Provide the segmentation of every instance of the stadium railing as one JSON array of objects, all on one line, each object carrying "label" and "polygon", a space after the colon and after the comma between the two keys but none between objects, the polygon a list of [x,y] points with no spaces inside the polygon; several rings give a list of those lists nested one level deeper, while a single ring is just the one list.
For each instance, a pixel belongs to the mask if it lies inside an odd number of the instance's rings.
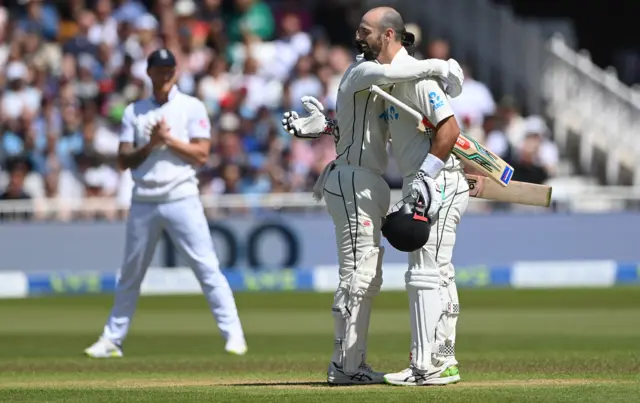
[{"label": "stadium railing", "polygon": [[549,42],[549,54],[543,76],[543,86],[547,105],[546,112],[554,121],[554,129],[555,139],[563,149],[570,149],[570,134],[577,136],[577,144],[579,148],[577,159],[583,171],[597,175],[602,172],[607,183],[612,184],[622,183],[640,185],[640,144],[637,140],[640,133],[640,89],[627,86],[618,79],[615,69],[611,68],[604,70],[596,66],[591,60],[588,51],[576,52],[568,46],[560,35],[556,35]]},{"label": "stadium railing", "polygon": [[[559,211],[584,212],[609,212],[636,209],[640,206],[640,188],[620,186],[581,186],[577,187],[554,188],[552,199],[552,208],[546,208],[509,205],[519,211],[529,211],[541,213]],[[314,200],[311,193],[234,194],[200,197],[209,216],[225,215],[230,212],[239,213],[254,213],[258,211],[285,212],[322,212],[326,210],[324,201],[319,203]],[[121,203],[115,198],[63,199],[44,199],[0,201],[0,219],[20,219],[33,218],[45,220],[50,219],[56,220],[65,217],[71,218],[83,213],[89,213],[86,217],[93,217],[90,213],[113,211],[121,213],[127,211],[129,206]],[[493,202],[472,198],[468,211],[472,213],[489,213],[494,210],[490,208]],[[392,204],[401,200],[402,195],[400,191],[392,191],[391,198]]]}]

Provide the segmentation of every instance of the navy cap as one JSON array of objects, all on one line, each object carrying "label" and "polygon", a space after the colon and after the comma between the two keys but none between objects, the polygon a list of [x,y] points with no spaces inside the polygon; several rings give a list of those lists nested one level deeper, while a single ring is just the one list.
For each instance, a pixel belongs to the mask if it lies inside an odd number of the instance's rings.
[{"label": "navy cap", "polygon": [[172,52],[165,48],[161,48],[151,53],[147,60],[147,67],[176,67],[176,60]]}]

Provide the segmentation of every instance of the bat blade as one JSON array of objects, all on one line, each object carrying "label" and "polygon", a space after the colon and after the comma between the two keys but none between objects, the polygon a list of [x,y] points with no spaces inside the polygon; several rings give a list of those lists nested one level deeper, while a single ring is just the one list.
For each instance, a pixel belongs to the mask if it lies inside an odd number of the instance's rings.
[{"label": "bat blade", "polygon": [[466,174],[467,181],[470,189],[469,193],[471,197],[479,198],[496,201],[543,207],[549,207],[551,202],[552,186],[516,181],[510,181],[509,186],[503,187],[486,177],[476,175]]},{"label": "bat blade", "polygon": [[461,159],[464,164],[485,173],[486,175],[502,187],[506,187],[510,182],[514,172],[513,168],[501,158],[487,149],[474,139],[461,132],[456,142],[453,153]]}]

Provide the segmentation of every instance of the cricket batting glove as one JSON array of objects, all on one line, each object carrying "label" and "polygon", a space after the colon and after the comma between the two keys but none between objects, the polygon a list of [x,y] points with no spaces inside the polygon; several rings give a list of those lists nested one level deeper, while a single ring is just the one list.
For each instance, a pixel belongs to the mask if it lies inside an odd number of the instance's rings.
[{"label": "cricket batting glove", "polygon": [[285,131],[300,139],[315,139],[324,134],[336,135],[337,127],[334,120],[327,119],[323,113],[324,107],[321,102],[314,97],[310,96],[303,96],[301,99],[303,107],[310,115],[306,117],[300,117],[296,111],[288,111],[283,114],[282,125]]},{"label": "cricket batting glove", "polygon": [[445,91],[450,97],[455,98],[461,94],[464,80],[464,74],[461,67],[455,59],[449,59],[447,62],[448,67],[448,71],[443,80],[447,86],[446,87]]},{"label": "cricket batting glove", "polygon": [[424,171],[421,170],[416,173],[415,177],[410,185],[410,196],[418,203],[423,203],[426,207],[426,215],[433,223],[442,205],[442,194],[441,189],[436,180],[428,176]]}]

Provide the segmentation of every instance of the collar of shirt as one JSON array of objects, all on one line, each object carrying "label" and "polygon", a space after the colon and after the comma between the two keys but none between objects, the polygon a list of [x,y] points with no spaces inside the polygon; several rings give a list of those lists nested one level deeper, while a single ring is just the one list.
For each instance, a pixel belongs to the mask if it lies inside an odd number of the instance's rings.
[{"label": "collar of shirt", "polygon": [[400,63],[409,56],[409,55],[405,47],[401,47],[401,48],[396,54],[392,60],[390,64],[396,64]]},{"label": "collar of shirt", "polygon": [[[170,91],[168,95],[167,102],[171,101],[172,100],[178,95],[179,91],[176,85],[174,85]],[[164,102],[160,102],[156,100],[154,96],[152,94],[151,99],[156,105],[160,105],[164,104]]]}]

